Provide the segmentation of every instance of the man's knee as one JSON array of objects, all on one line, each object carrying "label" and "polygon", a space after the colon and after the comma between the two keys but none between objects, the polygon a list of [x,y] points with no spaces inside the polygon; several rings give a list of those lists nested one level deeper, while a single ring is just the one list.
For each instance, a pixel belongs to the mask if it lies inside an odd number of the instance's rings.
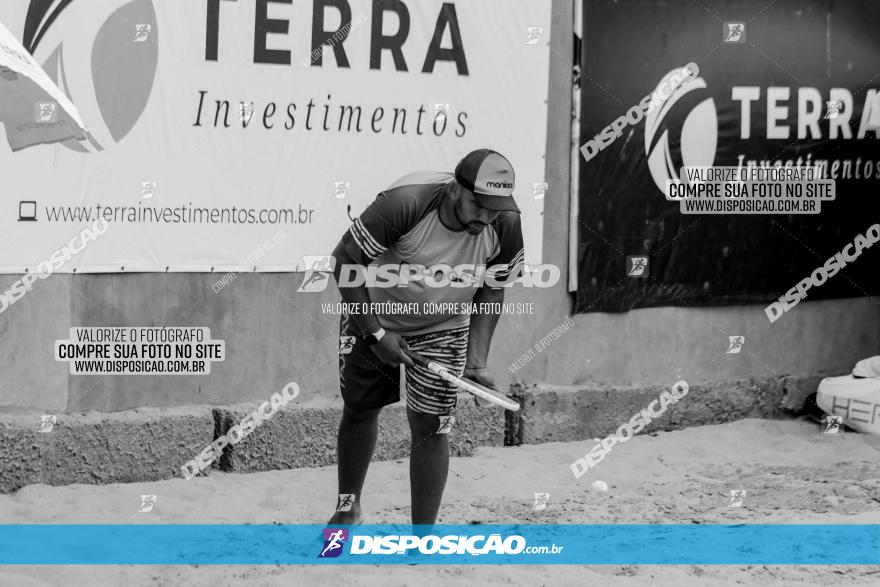
[{"label": "man's knee", "polygon": [[436,415],[417,412],[407,407],[408,420],[412,432],[432,433],[437,431],[440,421],[440,417]]},{"label": "man's knee", "polygon": [[363,410],[352,408],[348,406],[343,406],[343,419],[352,422],[358,423],[377,419],[382,409],[382,408],[371,410]]}]

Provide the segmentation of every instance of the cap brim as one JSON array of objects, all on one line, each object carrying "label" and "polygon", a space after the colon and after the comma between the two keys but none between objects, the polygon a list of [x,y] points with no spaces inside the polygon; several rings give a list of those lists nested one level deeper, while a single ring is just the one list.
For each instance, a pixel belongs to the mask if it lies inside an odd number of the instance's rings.
[{"label": "cap brim", "polygon": [[512,196],[506,196],[490,195],[473,192],[476,201],[480,207],[495,211],[513,211],[519,213],[521,212]]}]

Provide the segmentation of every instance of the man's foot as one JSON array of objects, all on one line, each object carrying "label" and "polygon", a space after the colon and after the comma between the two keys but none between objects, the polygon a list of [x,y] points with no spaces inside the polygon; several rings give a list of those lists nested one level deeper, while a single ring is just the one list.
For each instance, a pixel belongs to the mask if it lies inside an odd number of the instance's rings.
[{"label": "man's foot", "polygon": [[336,511],[327,524],[327,526],[344,525],[357,525],[361,523],[362,517],[362,511],[359,503],[354,503],[349,511]]}]

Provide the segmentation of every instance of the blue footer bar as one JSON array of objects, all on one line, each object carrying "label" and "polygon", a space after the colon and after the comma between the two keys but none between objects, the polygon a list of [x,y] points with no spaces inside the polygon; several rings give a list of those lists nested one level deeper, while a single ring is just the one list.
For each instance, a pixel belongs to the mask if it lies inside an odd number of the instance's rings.
[{"label": "blue footer bar", "polygon": [[0,564],[437,564],[717,564],[880,565],[880,525],[452,525],[428,527],[405,525],[371,525],[327,527],[316,525],[0,525]]}]

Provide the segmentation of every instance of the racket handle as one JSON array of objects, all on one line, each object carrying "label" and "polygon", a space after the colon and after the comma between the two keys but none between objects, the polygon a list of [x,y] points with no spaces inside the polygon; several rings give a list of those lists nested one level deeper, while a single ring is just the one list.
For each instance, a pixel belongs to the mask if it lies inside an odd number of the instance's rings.
[{"label": "racket handle", "polygon": [[403,351],[412,359],[415,364],[430,371],[444,379],[456,385],[455,379],[448,379],[450,376],[446,368],[435,361],[429,359],[414,351],[408,350]]},{"label": "racket handle", "polygon": [[410,350],[404,350],[404,353],[409,356],[412,361],[419,366],[424,368],[428,368],[429,360],[425,357],[414,351]]}]

